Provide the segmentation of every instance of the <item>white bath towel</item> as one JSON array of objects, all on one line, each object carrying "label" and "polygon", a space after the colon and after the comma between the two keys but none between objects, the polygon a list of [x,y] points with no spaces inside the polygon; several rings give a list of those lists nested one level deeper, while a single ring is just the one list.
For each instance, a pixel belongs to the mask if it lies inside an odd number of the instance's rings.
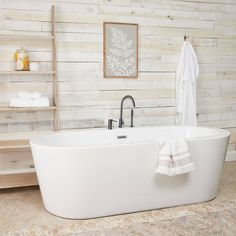
[{"label": "white bath towel", "polygon": [[189,41],[185,41],[181,51],[180,60],[177,68],[176,75],[176,122],[178,125],[182,125],[197,126],[197,96],[196,91],[197,85],[197,81],[199,74],[199,69],[197,57],[191,44]]},{"label": "white bath towel", "polygon": [[9,106],[12,107],[48,107],[49,105],[49,99],[46,97],[42,97],[37,99],[19,98],[15,98],[11,99],[10,104]]},{"label": "white bath towel", "polygon": [[18,98],[29,99],[38,99],[42,97],[42,95],[38,92],[28,93],[30,92],[19,92],[18,94]]},{"label": "white bath towel", "polygon": [[159,146],[159,156],[158,165],[156,169],[156,173],[164,174],[165,175],[172,176],[187,173],[193,170],[194,168],[194,163],[190,160],[191,155],[188,148],[186,141],[182,138],[176,137],[172,138],[165,138],[160,141]]}]

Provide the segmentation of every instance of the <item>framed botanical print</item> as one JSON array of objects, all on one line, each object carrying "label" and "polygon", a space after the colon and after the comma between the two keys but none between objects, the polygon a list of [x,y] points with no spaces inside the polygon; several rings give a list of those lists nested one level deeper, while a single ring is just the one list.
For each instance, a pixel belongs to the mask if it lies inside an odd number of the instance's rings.
[{"label": "framed botanical print", "polygon": [[122,23],[104,22],[103,27],[103,60],[104,78],[138,78],[138,24]]}]

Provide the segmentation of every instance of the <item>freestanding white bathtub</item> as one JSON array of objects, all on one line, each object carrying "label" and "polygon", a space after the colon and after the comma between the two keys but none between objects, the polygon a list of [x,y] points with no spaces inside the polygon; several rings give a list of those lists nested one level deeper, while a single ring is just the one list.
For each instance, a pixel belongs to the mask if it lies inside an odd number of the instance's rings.
[{"label": "freestanding white bathtub", "polygon": [[[48,211],[56,215],[67,218],[81,219],[105,216],[153,209],[207,201],[216,197],[223,164],[225,157],[230,133],[226,130],[195,127],[160,127],[126,128],[110,130],[94,130],[84,131],[62,132],[45,136],[32,138],[30,143],[38,179],[45,207]],[[172,177],[156,174],[155,170],[158,162],[158,140],[159,136],[180,136],[186,138],[196,169],[190,173]]]}]

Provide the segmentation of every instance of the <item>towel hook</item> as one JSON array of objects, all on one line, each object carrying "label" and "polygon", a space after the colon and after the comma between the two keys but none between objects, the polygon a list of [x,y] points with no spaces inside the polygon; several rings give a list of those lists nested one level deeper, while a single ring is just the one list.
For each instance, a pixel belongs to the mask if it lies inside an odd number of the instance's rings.
[{"label": "towel hook", "polygon": [[186,41],[189,37],[190,36],[184,35],[184,41]]}]

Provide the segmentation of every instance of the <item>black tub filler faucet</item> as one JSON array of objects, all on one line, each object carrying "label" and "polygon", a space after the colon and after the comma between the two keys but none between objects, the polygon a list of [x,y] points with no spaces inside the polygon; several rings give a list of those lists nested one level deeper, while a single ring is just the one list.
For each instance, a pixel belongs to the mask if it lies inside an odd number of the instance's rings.
[{"label": "black tub filler faucet", "polygon": [[[120,110],[120,114],[118,127],[121,128],[122,128],[125,123],[124,124],[123,115],[123,104],[126,99],[130,99],[132,103],[133,107],[132,105],[131,112],[131,122],[130,127],[134,127],[133,120],[134,113],[133,108],[135,108],[136,107],[134,98],[132,96],[128,95],[126,95],[126,96],[122,98],[121,103]],[[113,129],[113,122],[116,122],[116,120],[110,119],[108,119],[108,128],[109,130]]]},{"label": "black tub filler faucet", "polygon": [[134,116],[133,108],[135,108],[136,104],[135,106],[135,101],[133,97],[129,95],[125,95],[127,96],[123,97],[121,101],[120,112],[119,124],[118,127],[121,128],[122,128],[125,123],[124,124],[123,115],[123,104],[126,99],[130,99],[132,103],[133,107],[131,109],[131,122],[130,127],[134,127],[133,122],[133,114]]}]

